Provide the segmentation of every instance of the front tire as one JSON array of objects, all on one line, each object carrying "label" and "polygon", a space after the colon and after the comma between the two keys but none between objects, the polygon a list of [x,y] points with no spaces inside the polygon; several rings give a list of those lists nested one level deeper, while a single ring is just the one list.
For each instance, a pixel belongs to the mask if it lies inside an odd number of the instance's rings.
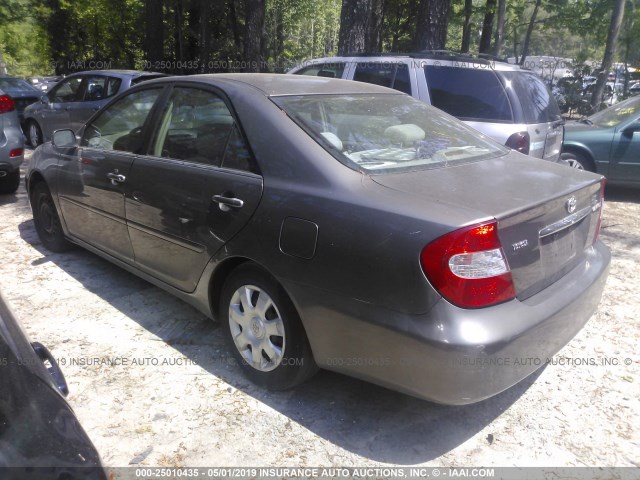
[{"label": "front tire", "polygon": [[226,281],[222,290],[219,317],[225,329],[228,342],[236,360],[240,365],[245,375],[253,382],[270,390],[285,390],[300,384],[312,376],[318,369],[313,357],[303,325],[291,301],[281,286],[267,273],[252,265],[242,265],[235,270]]},{"label": "front tire", "polygon": [[38,235],[42,243],[48,250],[58,253],[68,251],[72,245],[64,236],[60,220],[54,203],[50,193],[46,185],[42,182],[36,184],[31,195],[31,202],[35,227]]},{"label": "front tire", "polygon": [[34,148],[38,146],[43,143],[43,137],[41,128],[38,123],[34,120],[29,120],[27,129],[28,131],[28,137],[30,145]]},{"label": "front tire", "polygon": [[562,153],[561,158],[568,167],[580,170],[595,171],[590,161],[584,155],[577,153]]},{"label": "front tire", "polygon": [[0,194],[13,194],[18,190],[20,182],[20,171],[21,170],[17,169],[12,172],[7,173],[6,176],[0,178]]}]

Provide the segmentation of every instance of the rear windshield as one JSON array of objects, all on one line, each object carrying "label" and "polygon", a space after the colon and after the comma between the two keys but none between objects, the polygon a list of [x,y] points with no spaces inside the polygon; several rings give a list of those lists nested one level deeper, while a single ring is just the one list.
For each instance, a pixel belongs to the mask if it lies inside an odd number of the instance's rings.
[{"label": "rear windshield", "polygon": [[522,71],[509,71],[500,73],[504,77],[507,88],[513,88],[515,94],[522,106],[524,121],[528,124],[534,124],[554,122],[561,119],[561,115],[556,101],[547,87],[542,80],[533,73]]},{"label": "rear windshield", "polygon": [[17,78],[0,78],[0,89],[7,91],[16,91],[37,93],[31,85],[30,85],[24,80]]},{"label": "rear windshield", "polygon": [[338,160],[353,169],[376,173],[385,173],[446,167],[495,157],[507,153],[506,149],[455,119],[407,95],[377,94],[343,95],[309,95],[274,97],[273,101],[282,109],[305,131]]},{"label": "rear windshield", "polygon": [[425,70],[432,105],[462,120],[504,123],[511,123],[513,119],[512,109],[504,88],[494,72],[491,68],[481,69],[432,65],[426,65]]}]

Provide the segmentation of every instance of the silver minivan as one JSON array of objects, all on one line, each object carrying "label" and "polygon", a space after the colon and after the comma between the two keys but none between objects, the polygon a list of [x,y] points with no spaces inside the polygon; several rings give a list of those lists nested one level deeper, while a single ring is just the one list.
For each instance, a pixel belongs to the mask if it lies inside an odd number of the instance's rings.
[{"label": "silver minivan", "polygon": [[390,87],[411,95],[456,117],[482,133],[515,150],[535,157],[558,162],[563,139],[563,121],[556,100],[541,79],[531,71],[503,62],[450,53],[433,53],[425,54],[389,55],[365,55],[321,58],[309,61],[289,71],[290,74],[309,75],[359,81]]},{"label": "silver minivan", "polygon": [[1,89],[0,92],[0,194],[8,194],[16,192],[19,186],[20,180],[20,166],[24,158],[24,137],[20,125],[15,100]]}]

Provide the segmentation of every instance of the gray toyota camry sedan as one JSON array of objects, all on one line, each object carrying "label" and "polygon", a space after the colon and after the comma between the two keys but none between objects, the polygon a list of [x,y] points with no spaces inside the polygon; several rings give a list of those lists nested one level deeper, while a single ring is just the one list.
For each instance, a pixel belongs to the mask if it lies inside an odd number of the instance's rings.
[{"label": "gray toyota camry sedan", "polygon": [[610,252],[599,239],[604,183],[601,176],[534,159],[507,149],[442,112],[397,91],[367,84],[325,78],[259,74],[228,74],[167,78],[146,82],[117,97],[97,113],[76,133],[62,129],[35,151],[26,178],[35,224],[43,245],[57,253],[76,243],[174,294],[223,324],[231,351],[250,380],[271,389],[291,388],[309,378],[321,366],[436,402],[455,405],[476,402],[503,391],[537,370],[581,329],[598,305],[608,272]]}]

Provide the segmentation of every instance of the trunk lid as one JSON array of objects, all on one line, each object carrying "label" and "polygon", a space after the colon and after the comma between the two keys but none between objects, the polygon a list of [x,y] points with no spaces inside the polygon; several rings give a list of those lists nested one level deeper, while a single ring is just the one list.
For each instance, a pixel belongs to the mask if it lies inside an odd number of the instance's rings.
[{"label": "trunk lid", "polygon": [[372,176],[373,181],[388,188],[423,199],[426,205],[446,204],[475,213],[469,224],[495,218],[498,222],[498,233],[511,270],[518,299],[524,300],[552,284],[574,267],[584,258],[585,252],[592,244],[599,220],[601,204],[601,176],[538,160],[514,153],[499,158],[470,164],[416,172]]}]

